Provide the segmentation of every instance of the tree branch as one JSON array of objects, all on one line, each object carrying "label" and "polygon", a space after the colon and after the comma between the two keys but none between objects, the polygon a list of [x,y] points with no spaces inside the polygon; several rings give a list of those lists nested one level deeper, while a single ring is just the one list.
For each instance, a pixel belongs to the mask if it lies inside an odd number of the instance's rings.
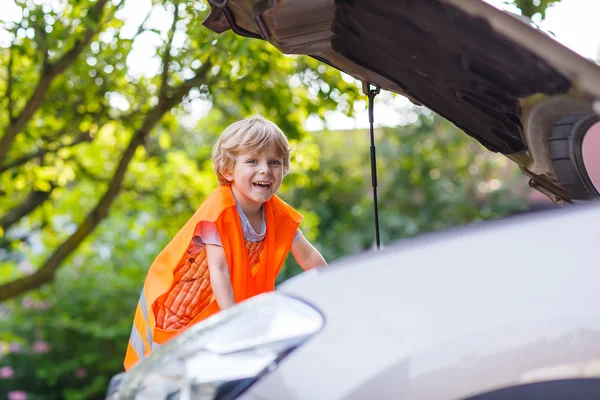
[{"label": "tree branch", "polygon": [[177,103],[181,102],[182,98],[193,88],[199,86],[203,81],[209,84],[206,78],[209,71],[212,66],[212,62],[208,58],[199,68],[194,71],[194,77],[190,78],[179,85],[179,87],[174,88],[173,95],[164,102],[170,105],[169,109],[173,107]]},{"label": "tree branch", "polygon": [[[130,39],[132,43],[139,35],[145,31],[145,30],[144,26],[149,19],[152,13],[153,9],[152,6],[150,10],[144,19],[138,28],[138,29],[134,35],[134,36]],[[121,39],[121,32],[123,31],[119,31],[117,35],[118,38]],[[124,1],[121,3],[125,3]]]},{"label": "tree branch", "polygon": [[178,20],[179,14],[179,9],[176,5],[172,24],[170,30],[168,34],[168,39],[165,47],[165,51],[162,58],[163,67],[161,80],[160,97],[164,97],[167,92],[168,88],[168,70],[171,59],[171,55],[172,43]]},{"label": "tree branch", "polygon": [[47,200],[55,186],[52,186],[50,191],[46,192],[42,191],[31,191],[24,201],[17,206],[7,212],[0,220],[0,227],[5,231],[18,221],[32,212]]},{"label": "tree branch", "polygon": [[134,135],[124,152],[117,168],[106,191],[94,208],[73,234],[63,242],[35,273],[0,285],[0,302],[40,287],[53,280],[58,269],[62,263],[94,230],[107,215],[112,204],[120,192],[127,168],[134,156],[136,149],[143,144],[144,140],[154,127],[170,109],[177,105],[190,89],[198,85],[204,80],[212,64],[208,61],[198,69],[194,77],[184,82],[177,88],[172,96],[159,98],[159,102],[152,111],[147,114],[142,125]]},{"label": "tree branch", "polygon": [[17,134],[21,132],[27,123],[41,105],[48,90],[53,80],[75,61],[78,56],[89,43],[97,32],[98,25],[102,18],[102,12],[108,0],[98,0],[94,7],[90,11],[91,19],[93,24],[75,44],[71,50],[66,53],[58,60],[54,64],[44,63],[41,70],[40,78],[33,93],[17,117],[11,120],[0,142],[0,165],[2,165],[10,147]]},{"label": "tree branch", "polygon": [[34,159],[41,158],[49,153],[54,153],[61,149],[75,146],[84,142],[91,142],[93,139],[89,132],[85,132],[76,137],[74,141],[70,143],[58,145],[56,148],[52,149],[46,148],[40,149],[36,151],[25,155],[15,160],[0,167],[0,174],[8,170],[22,165]]},{"label": "tree branch", "polygon": [[51,68],[52,72],[55,76],[61,73],[74,62],[79,55],[91,41],[96,34],[103,15],[103,10],[108,0],[98,0],[94,7],[90,11],[91,19],[93,26],[84,32],[83,37],[76,41],[72,49],[66,53],[58,60],[52,64]]},{"label": "tree branch", "polygon": [[[164,200],[156,190],[138,188],[134,186],[123,184],[123,190],[127,192],[133,192],[140,195],[145,196],[150,196],[154,198],[159,202],[163,202]],[[97,182],[109,183],[111,181],[107,178],[94,174],[81,164],[80,160],[74,159],[75,162],[84,174],[89,178]],[[184,196],[184,202],[188,210],[195,211],[195,209],[192,209],[190,200],[188,196]]]},{"label": "tree branch", "polygon": [[46,23],[44,18],[38,18],[33,25],[35,32],[35,37],[38,44],[41,49],[42,53],[42,71],[48,68],[49,62],[49,49],[47,35],[45,28],[46,28]]},{"label": "tree branch", "polygon": [[73,234],[64,241],[36,272],[31,275],[0,285],[0,302],[41,286],[53,280],[60,265],[94,230],[107,215],[110,207],[118,195],[128,166],[133,158],[136,149],[143,141],[149,124],[145,124],[134,135],[124,152],[105,193]]},{"label": "tree branch", "polygon": [[13,68],[13,62],[14,64],[13,57],[14,59],[13,50],[12,46],[10,49],[9,60],[7,68],[7,77],[8,81],[7,84],[7,88],[5,96],[8,101],[8,105],[7,109],[8,113],[8,121],[11,121],[13,117],[13,108],[14,106],[12,96],[13,74],[12,76]]}]

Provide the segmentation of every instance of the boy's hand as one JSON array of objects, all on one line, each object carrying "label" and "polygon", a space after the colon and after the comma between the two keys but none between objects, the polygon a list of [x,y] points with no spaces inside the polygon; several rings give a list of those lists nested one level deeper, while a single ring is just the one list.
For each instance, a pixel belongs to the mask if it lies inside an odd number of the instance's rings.
[{"label": "boy's hand", "polygon": [[291,251],[296,261],[300,266],[305,271],[315,267],[326,266],[327,264],[325,260],[316,248],[303,236],[302,236],[292,244]]},{"label": "boy's hand", "polygon": [[209,272],[210,272],[210,281],[214,296],[221,310],[223,310],[235,304],[232,285],[231,284],[230,272],[223,248],[215,245],[206,244],[206,249]]}]

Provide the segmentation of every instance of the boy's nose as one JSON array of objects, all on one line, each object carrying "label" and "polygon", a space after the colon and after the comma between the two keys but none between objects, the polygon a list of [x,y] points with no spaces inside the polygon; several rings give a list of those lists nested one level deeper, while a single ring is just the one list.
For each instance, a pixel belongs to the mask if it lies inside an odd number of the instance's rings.
[{"label": "boy's nose", "polygon": [[267,163],[261,163],[260,166],[260,173],[265,174],[269,173],[270,171],[270,169]]}]

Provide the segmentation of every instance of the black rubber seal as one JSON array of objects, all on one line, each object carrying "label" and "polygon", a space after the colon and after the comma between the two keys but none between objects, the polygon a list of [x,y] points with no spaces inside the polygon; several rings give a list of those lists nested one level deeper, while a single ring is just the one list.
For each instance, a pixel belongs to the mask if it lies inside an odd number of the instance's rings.
[{"label": "black rubber seal", "polygon": [[594,124],[600,121],[600,116],[592,113],[577,113],[567,115],[553,125],[549,139],[549,149],[551,158],[559,184],[565,189],[569,191],[571,199],[578,200],[588,200],[600,197],[600,194],[590,178],[584,163],[582,146],[585,135]]}]

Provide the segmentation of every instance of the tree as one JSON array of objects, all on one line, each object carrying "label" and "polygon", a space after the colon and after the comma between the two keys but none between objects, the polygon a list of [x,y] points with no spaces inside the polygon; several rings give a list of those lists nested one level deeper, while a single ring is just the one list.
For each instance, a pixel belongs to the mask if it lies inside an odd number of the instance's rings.
[{"label": "tree", "polygon": [[[338,71],[320,66],[316,60],[285,57],[265,42],[240,38],[231,32],[217,36],[200,25],[208,11],[205,2],[178,0],[154,1],[144,20],[134,27],[125,24],[126,10],[140,3],[112,0],[86,0],[75,3],[63,2],[39,5],[28,1],[17,1],[20,17],[15,22],[4,22],[4,30],[11,37],[9,45],[0,52],[0,92],[5,93],[2,102],[6,112],[0,115],[0,210],[0,232],[3,248],[0,281],[0,302],[53,281],[57,271],[81,244],[88,240],[108,214],[123,191],[136,202],[147,196],[157,196],[153,187],[164,183],[161,168],[172,161],[189,170],[173,170],[180,186],[156,201],[172,205],[186,199],[204,196],[212,181],[187,187],[181,184],[195,178],[187,172],[204,168],[206,158],[193,160],[172,145],[180,139],[177,117],[191,110],[192,104],[209,103],[229,119],[258,110],[278,122],[293,138],[299,138],[301,122],[309,113],[317,113],[331,103],[337,104],[333,97],[319,89],[318,94],[310,97],[309,88],[324,81],[354,97],[356,88],[342,80]],[[143,43],[156,54],[142,73],[131,71]],[[34,273],[24,274],[15,267],[26,256],[37,261]],[[290,90],[288,84],[291,75],[300,77],[298,86]]]},{"label": "tree", "polygon": [[546,12],[548,8],[560,2],[562,0],[508,0],[504,2],[507,4],[514,4],[518,8],[519,8],[523,15],[532,18],[539,14],[540,18],[543,19],[546,17]]}]

